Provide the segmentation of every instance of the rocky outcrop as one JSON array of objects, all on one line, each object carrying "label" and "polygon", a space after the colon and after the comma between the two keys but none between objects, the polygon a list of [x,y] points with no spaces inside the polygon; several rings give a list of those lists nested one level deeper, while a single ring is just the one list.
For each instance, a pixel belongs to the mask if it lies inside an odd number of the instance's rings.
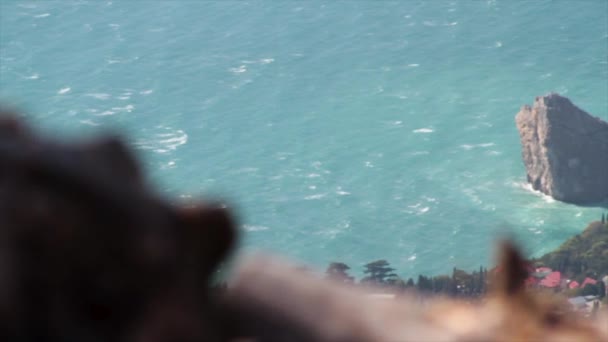
[{"label": "rocky outcrop", "polygon": [[537,97],[532,107],[525,105],[516,116],[516,124],[521,138],[523,159],[527,172],[527,178],[534,188],[561,201],[579,204],[596,203],[608,199],[608,123],[590,115],[577,107],[568,99],[557,94],[553,93],[542,97]]}]

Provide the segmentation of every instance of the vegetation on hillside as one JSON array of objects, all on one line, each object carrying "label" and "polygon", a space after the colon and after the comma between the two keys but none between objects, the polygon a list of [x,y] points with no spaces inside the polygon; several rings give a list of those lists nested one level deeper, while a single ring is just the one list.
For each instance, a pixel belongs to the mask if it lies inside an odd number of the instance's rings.
[{"label": "vegetation on hillside", "polygon": [[602,277],[608,274],[608,223],[604,220],[591,223],[583,232],[569,239],[554,251],[544,255],[536,261],[555,270],[561,271],[567,278],[576,280],[580,282],[587,276],[597,279]]},{"label": "vegetation on hillside", "polygon": [[[567,290],[570,296],[581,295],[598,295],[602,297],[605,292],[604,285],[601,279],[608,274],[608,217],[602,214],[602,220],[592,223],[581,233],[569,239],[553,252],[544,255],[540,258],[531,260],[530,265],[545,266],[561,272],[565,278],[583,283],[585,277],[590,277],[600,281],[596,284],[587,284],[584,288]],[[410,277],[406,282],[398,276],[387,260],[378,260],[364,265],[364,277],[360,280],[359,284],[381,287],[390,292],[398,292],[410,289],[416,289],[421,293],[446,295],[452,297],[478,298],[484,294],[492,280],[491,274],[481,266],[479,271],[467,272],[454,267],[452,275],[427,276],[419,275],[416,282]],[[344,283],[355,284],[356,279],[348,274],[349,266],[340,262],[332,262],[326,272],[328,278]]]}]

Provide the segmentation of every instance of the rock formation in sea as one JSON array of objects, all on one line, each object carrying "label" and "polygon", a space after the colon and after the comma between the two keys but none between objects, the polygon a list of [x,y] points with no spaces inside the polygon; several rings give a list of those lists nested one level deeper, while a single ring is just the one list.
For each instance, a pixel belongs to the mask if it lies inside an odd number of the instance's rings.
[{"label": "rock formation in sea", "polygon": [[533,106],[525,105],[516,116],[516,123],[521,139],[523,160],[527,171],[527,179],[533,188],[564,202],[580,204],[596,203],[608,199],[608,123],[576,107],[568,98],[552,93],[535,99]]}]

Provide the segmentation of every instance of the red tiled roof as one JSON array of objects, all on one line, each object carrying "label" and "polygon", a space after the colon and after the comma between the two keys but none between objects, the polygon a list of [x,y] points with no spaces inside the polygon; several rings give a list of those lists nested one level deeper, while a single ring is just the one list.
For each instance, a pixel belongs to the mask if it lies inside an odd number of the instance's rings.
[{"label": "red tiled roof", "polygon": [[576,281],[571,281],[569,284],[569,288],[572,289],[579,288],[580,284]]},{"label": "red tiled roof", "polygon": [[546,287],[552,288],[560,285],[561,277],[561,273],[556,271],[557,272],[552,272],[545,277],[545,278],[540,281],[540,285]]},{"label": "red tiled roof", "polygon": [[588,284],[592,284],[594,285],[598,282],[597,281],[591,278],[587,277],[586,277],[581,285],[581,287],[585,288],[584,287]]}]

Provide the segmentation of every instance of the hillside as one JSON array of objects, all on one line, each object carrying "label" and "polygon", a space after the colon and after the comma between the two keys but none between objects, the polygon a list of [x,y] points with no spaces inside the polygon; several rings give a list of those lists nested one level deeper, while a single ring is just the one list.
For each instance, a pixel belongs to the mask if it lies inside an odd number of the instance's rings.
[{"label": "hillside", "polygon": [[608,223],[597,222],[593,222],[581,233],[569,239],[553,252],[543,255],[538,261],[555,270],[559,270],[571,279],[576,279],[583,278],[588,275],[596,277],[602,277],[608,274]]}]

